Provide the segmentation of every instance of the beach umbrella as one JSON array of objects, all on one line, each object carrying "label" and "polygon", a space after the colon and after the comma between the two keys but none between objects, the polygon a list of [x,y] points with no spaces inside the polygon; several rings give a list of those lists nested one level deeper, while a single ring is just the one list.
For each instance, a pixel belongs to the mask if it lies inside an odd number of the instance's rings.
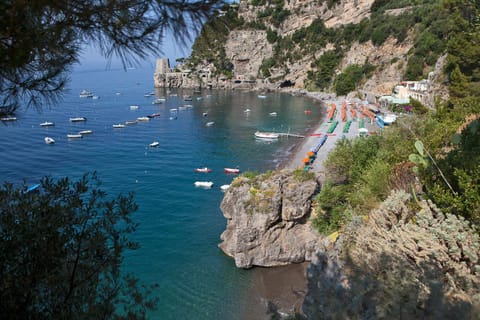
[{"label": "beach umbrella", "polygon": [[310,151],[306,153],[308,154],[307,155],[310,157],[314,156],[316,154],[314,152]]},{"label": "beach umbrella", "polygon": [[310,161],[310,159],[308,158],[304,158],[303,161],[303,163],[309,163]]}]

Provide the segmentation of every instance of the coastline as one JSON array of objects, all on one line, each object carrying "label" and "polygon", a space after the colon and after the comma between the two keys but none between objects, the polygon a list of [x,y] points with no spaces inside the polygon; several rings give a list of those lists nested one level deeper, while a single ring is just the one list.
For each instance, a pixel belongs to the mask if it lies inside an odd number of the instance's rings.
[{"label": "coastline", "polygon": [[[266,319],[271,319],[271,314],[267,314],[271,309],[269,303],[273,303],[277,312],[284,314],[302,313],[302,305],[307,289],[307,279],[306,274],[310,261],[281,267],[265,268],[253,268],[253,283],[248,293],[248,302],[257,305],[261,302],[262,307],[245,310],[244,319],[251,319],[253,315],[258,320],[260,315]],[[305,95],[321,103],[322,114],[317,125],[306,132],[306,137],[294,146],[290,155],[279,165],[279,169],[292,169],[303,168],[303,159],[307,156],[307,152],[314,148],[318,144],[321,137],[326,134],[330,124],[327,117],[328,106],[334,102],[339,110],[345,97],[333,98],[327,94],[315,93],[306,93]],[[342,133],[346,122],[342,122],[340,112],[336,112],[335,119],[339,121],[337,126],[333,132],[327,135],[327,139],[318,152],[315,160],[310,166],[310,172],[314,172],[320,181],[325,180],[324,163],[330,153],[334,148],[339,139],[353,139],[359,136],[360,120],[352,121],[349,132]],[[376,125],[364,120],[365,126],[370,133],[376,131]]]}]

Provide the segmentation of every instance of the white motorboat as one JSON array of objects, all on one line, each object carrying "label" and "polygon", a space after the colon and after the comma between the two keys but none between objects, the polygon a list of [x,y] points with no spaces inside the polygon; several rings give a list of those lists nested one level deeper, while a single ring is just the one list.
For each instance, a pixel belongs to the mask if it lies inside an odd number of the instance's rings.
[{"label": "white motorboat", "polygon": [[87,120],[87,118],[85,117],[74,117],[69,119],[71,123],[72,122],[83,122]]},{"label": "white motorboat", "polygon": [[74,139],[83,138],[83,135],[81,134],[67,134],[67,138],[70,139]]},{"label": "white motorboat", "polygon": [[82,135],[92,134],[94,132],[91,130],[84,130],[77,132]]},{"label": "white motorboat", "polygon": [[237,168],[224,168],[224,172],[226,173],[239,174],[240,172],[241,171]]},{"label": "white motorboat", "polygon": [[271,116],[277,116],[277,113],[276,112],[272,112],[268,114]]},{"label": "white motorboat", "polygon": [[207,167],[203,167],[205,168],[197,168],[193,171],[195,172],[200,173],[209,173],[213,170]]},{"label": "white motorboat", "polygon": [[256,138],[263,139],[269,139],[271,140],[280,138],[278,133],[270,132],[260,132],[258,131],[254,134]]},{"label": "white motorboat", "polygon": [[129,121],[125,121],[125,125],[130,125],[137,124],[137,120],[127,120]]},{"label": "white motorboat", "polygon": [[132,105],[128,108],[130,108],[130,110],[135,110],[139,109],[139,106],[137,105]]},{"label": "white motorboat", "polygon": [[257,97],[261,99],[264,99],[268,96],[264,95],[258,95]]},{"label": "white motorboat", "polygon": [[80,98],[92,98],[94,96],[93,93],[90,92],[84,89],[84,91],[83,89],[79,95]]},{"label": "white motorboat", "polygon": [[153,105],[157,104],[161,104],[167,100],[164,98],[158,98],[153,101],[152,102]]},{"label": "white motorboat", "polygon": [[151,147],[155,147],[159,146],[159,142],[157,141],[155,141],[150,144],[148,145]]},{"label": "white motorboat", "polygon": [[215,122],[211,121],[213,122],[208,122],[207,121],[206,126],[213,126]]},{"label": "white motorboat", "polygon": [[44,140],[46,144],[51,144],[55,143],[55,140],[53,138],[49,137],[45,137]]},{"label": "white motorboat", "polygon": [[151,119],[145,116],[143,117],[139,117],[138,116],[137,121],[148,121]]},{"label": "white motorboat", "polygon": [[228,184],[224,184],[226,185],[223,185],[219,188],[224,192],[231,186]]},{"label": "white motorboat", "polygon": [[205,117],[209,116],[208,115],[208,113],[207,112],[203,112],[202,116],[203,115]]},{"label": "white motorboat", "polygon": [[123,124],[113,124],[112,127],[115,128],[124,128],[127,127]]},{"label": "white motorboat", "polygon": [[2,117],[1,119],[0,117],[0,121],[15,121],[18,119],[15,117]]},{"label": "white motorboat", "polygon": [[193,184],[197,187],[210,188],[212,187],[214,183],[210,181],[197,181]]},{"label": "white motorboat", "polygon": [[41,128],[42,127],[45,127],[54,126],[54,122],[50,122],[46,121],[47,122],[40,123]]}]

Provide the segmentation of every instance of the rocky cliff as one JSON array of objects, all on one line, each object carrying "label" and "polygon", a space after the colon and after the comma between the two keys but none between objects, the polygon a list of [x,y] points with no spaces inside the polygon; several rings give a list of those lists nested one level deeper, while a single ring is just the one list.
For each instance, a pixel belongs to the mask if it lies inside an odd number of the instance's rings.
[{"label": "rocky cliff", "polygon": [[303,310],[308,319],[330,318],[337,319],[478,319],[480,303],[480,240],[478,234],[464,219],[451,214],[441,212],[431,202],[421,201],[417,205],[411,201],[409,194],[398,191],[393,193],[380,207],[369,214],[368,218],[357,218],[345,228],[335,243],[320,247],[308,271],[308,291],[303,306]]},{"label": "rocky cliff", "polygon": [[312,208],[312,198],[318,191],[319,185],[314,176],[299,174],[295,174],[290,171],[278,171],[249,178],[245,177],[236,177],[220,205],[227,222],[227,226],[221,237],[222,242],[219,246],[226,254],[234,258],[237,267],[248,268],[255,266],[276,266],[309,261],[315,252],[320,240],[318,233],[313,230],[308,221]]}]

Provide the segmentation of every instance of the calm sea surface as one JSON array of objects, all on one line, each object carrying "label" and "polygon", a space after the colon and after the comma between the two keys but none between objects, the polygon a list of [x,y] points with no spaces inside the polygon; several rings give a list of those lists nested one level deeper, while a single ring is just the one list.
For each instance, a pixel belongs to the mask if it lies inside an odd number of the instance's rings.
[{"label": "calm sea surface", "polygon": [[[153,68],[129,70],[104,70],[78,71],[72,75],[71,83],[62,102],[51,109],[18,111],[16,122],[0,122],[0,148],[2,159],[0,170],[0,181],[37,183],[42,176],[79,178],[84,173],[96,170],[103,183],[102,187],[110,196],[133,191],[140,210],[135,215],[140,225],[133,239],[141,242],[141,248],[126,256],[126,269],[133,271],[143,282],[160,284],[155,292],[160,298],[159,309],[151,314],[151,319],[238,319],[253,306],[245,305],[245,295],[251,283],[251,272],[236,268],[232,259],[225,256],[217,247],[226,222],[219,208],[223,196],[220,186],[231,182],[234,176],[223,173],[223,167],[237,167],[242,171],[263,171],[277,167],[288,156],[297,140],[293,138],[280,140],[272,143],[256,141],[253,134],[256,130],[298,133],[302,134],[317,123],[321,112],[319,104],[307,99],[281,94],[269,94],[263,99],[258,98],[256,93],[237,91],[205,91],[195,94],[189,90],[167,92],[162,89],[155,91],[157,97],[165,97],[166,101],[158,106],[151,103],[155,97],[144,97],[145,93],[153,91]],[[159,112],[161,117],[115,130],[112,125]],[[193,104],[192,110],[179,111],[177,120],[170,120],[170,110],[184,104]],[[92,134],[76,140],[68,140],[66,134],[92,129]],[[194,188],[194,181],[214,181],[213,189]],[[100,99],[79,98],[79,92],[84,89],[92,91]],[[214,170],[208,174],[194,173],[194,168],[206,166]],[[81,116],[89,119],[84,123],[71,123],[68,118]],[[38,125],[45,121],[55,121],[55,127],[43,128]],[[45,136],[53,137],[57,143],[48,146],[43,140]],[[182,97],[186,94],[193,95],[193,102],[184,102]],[[156,149],[147,145],[157,140],[160,144]],[[129,105],[139,105],[138,110],[131,110]],[[311,114],[304,114],[305,109],[313,110]],[[277,116],[270,116],[270,112],[277,112]],[[214,121],[211,127],[205,123]]]}]

